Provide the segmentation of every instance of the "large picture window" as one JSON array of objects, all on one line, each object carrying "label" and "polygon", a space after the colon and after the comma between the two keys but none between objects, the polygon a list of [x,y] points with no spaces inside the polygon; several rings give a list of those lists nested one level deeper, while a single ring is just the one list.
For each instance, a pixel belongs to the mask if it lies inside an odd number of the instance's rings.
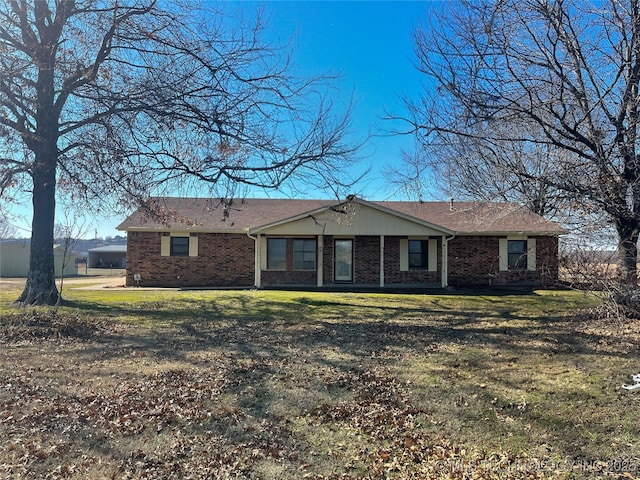
[{"label": "large picture window", "polygon": [[408,244],[409,254],[408,260],[410,269],[427,269],[428,265],[428,240],[409,240]]},{"label": "large picture window", "polygon": [[189,256],[189,237],[185,237],[172,236],[170,239],[170,256]]},{"label": "large picture window", "polygon": [[267,268],[270,270],[286,270],[286,262],[287,240],[286,238],[267,238]]},{"label": "large picture window", "polygon": [[508,268],[511,270],[522,270],[527,269],[527,240],[508,240],[507,246],[508,252]]},{"label": "large picture window", "polygon": [[293,239],[293,266],[294,270],[315,270],[316,262],[316,243],[315,239]]}]

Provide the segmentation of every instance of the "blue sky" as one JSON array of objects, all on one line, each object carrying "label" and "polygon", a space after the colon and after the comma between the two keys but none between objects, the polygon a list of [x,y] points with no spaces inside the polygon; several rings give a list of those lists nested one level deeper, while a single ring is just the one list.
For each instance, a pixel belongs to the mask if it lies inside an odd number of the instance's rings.
[{"label": "blue sky", "polygon": [[414,140],[409,136],[396,136],[384,135],[385,131],[406,128],[406,125],[396,124],[383,120],[386,112],[403,113],[401,95],[418,96],[423,78],[413,65],[413,53],[412,32],[425,18],[429,9],[437,4],[418,1],[298,1],[274,1],[263,3],[272,27],[283,38],[293,38],[294,58],[301,71],[308,74],[330,72],[342,75],[336,82],[340,98],[346,102],[353,96],[357,105],[352,118],[355,134],[363,138],[373,133],[363,150],[363,165],[371,165],[371,173],[353,192],[373,200],[384,200],[395,194],[383,180],[384,166],[399,161],[401,148],[410,149]]},{"label": "blue sky", "polygon": [[[403,113],[401,94],[415,97],[420,94],[423,78],[412,65],[413,57],[412,31],[425,20],[429,9],[437,8],[439,2],[411,1],[226,1],[224,6],[250,14],[263,7],[268,26],[268,38],[280,43],[290,44],[293,51],[293,63],[298,73],[305,75],[317,75],[325,73],[341,74],[335,82],[336,94],[341,102],[347,103],[353,95],[356,104],[353,114],[353,131],[358,139],[403,126],[382,120],[386,112]],[[409,136],[373,135],[364,147],[362,168],[371,167],[371,173],[354,189],[354,193],[371,200],[404,199],[390,186],[384,183],[384,168],[400,161],[401,149],[411,149],[414,140]],[[93,237],[95,230],[100,237],[123,234],[114,229],[124,218],[97,218],[89,217],[86,236]],[[19,235],[28,236],[30,226],[29,213],[16,223],[21,229]]]}]

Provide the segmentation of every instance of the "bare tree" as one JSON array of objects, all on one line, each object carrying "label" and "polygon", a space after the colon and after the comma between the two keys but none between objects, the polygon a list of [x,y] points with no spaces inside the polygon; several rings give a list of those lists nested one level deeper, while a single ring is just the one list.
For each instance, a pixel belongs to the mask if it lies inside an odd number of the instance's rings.
[{"label": "bare tree", "polygon": [[53,236],[56,192],[69,197],[76,203],[98,208],[145,206],[149,197],[167,192],[175,194],[208,185],[218,191],[238,184],[274,188],[309,177],[333,186],[350,183],[335,172],[347,172],[358,146],[348,141],[350,106],[340,110],[328,96],[329,77],[297,78],[291,72],[286,50],[267,46],[260,40],[264,27],[260,14],[254,23],[232,18],[208,2],[140,0],[9,0],[0,2],[0,196],[10,197],[19,188],[32,192],[33,214],[30,268],[26,286],[18,301],[27,304],[55,304],[58,299],[53,267]]},{"label": "bare tree", "polygon": [[76,246],[78,239],[86,237],[90,227],[85,218],[80,214],[71,214],[68,204],[63,210],[63,222],[54,224],[54,240],[57,245],[58,250],[62,253],[62,258],[60,264],[60,274],[58,278],[58,299],[56,306],[62,305],[62,295],[64,287],[65,273],[69,264],[72,260],[73,256],[73,251]]},{"label": "bare tree", "polygon": [[17,230],[7,219],[0,216],[0,239],[13,238],[16,234]]},{"label": "bare tree", "polygon": [[430,26],[417,30],[415,37],[418,67],[435,87],[426,93],[419,103],[412,103],[412,123],[423,144],[472,146],[472,150],[461,152],[457,182],[468,181],[489,171],[507,189],[521,181],[556,196],[586,216],[603,216],[618,233],[618,275],[623,282],[636,285],[637,244],[640,233],[639,91],[640,77],[640,12],[637,0],[611,0],[600,2],[565,0],[504,0],[496,2],[460,0],[441,11]]},{"label": "bare tree", "polygon": [[421,137],[415,151],[403,154],[403,161],[386,172],[388,181],[404,187],[408,194],[420,192],[420,197],[428,191],[431,196],[456,198],[462,200],[513,201],[526,206],[537,214],[550,218],[562,217],[570,203],[567,194],[545,181],[548,169],[558,161],[557,156],[564,152],[544,146],[501,141],[490,143],[481,131],[473,135],[461,136],[447,132],[434,132],[429,137]]}]

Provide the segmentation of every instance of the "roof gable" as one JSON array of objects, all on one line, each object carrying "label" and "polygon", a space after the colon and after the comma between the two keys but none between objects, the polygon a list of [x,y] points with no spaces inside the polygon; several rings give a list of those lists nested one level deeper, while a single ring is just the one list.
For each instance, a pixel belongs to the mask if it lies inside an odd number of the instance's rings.
[{"label": "roof gable", "polygon": [[453,232],[422,219],[415,218],[374,203],[360,200],[339,203],[312,211],[303,213],[295,217],[251,229],[250,233],[256,233],[278,235],[314,235],[318,234],[333,235],[397,235],[399,231],[406,235],[427,236],[432,235],[453,234]]}]

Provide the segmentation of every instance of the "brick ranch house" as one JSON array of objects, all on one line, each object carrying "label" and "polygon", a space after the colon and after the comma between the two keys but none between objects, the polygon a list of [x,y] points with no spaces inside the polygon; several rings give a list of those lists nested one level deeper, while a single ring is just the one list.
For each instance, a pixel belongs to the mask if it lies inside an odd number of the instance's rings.
[{"label": "brick ranch house", "polygon": [[346,201],[328,200],[252,199],[157,198],[152,199],[164,214],[152,217],[138,209],[117,228],[127,232],[127,285],[171,287],[234,287],[391,288],[506,285],[550,285],[558,281],[558,236],[566,232],[557,225],[514,203],[436,202],[373,202],[350,196]]}]

